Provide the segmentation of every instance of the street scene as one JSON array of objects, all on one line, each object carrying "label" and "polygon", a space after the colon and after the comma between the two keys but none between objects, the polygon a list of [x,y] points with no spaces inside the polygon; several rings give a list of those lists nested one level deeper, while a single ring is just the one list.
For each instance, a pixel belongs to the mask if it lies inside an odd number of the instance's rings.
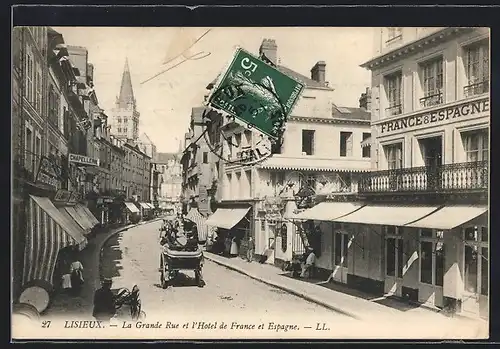
[{"label": "street scene", "polygon": [[[13,79],[12,297],[13,339],[480,339],[489,337],[489,93],[490,73],[489,29],[485,28],[440,27],[334,28],[142,28],[14,27],[13,32]],[[151,43],[159,48],[150,53]]]}]

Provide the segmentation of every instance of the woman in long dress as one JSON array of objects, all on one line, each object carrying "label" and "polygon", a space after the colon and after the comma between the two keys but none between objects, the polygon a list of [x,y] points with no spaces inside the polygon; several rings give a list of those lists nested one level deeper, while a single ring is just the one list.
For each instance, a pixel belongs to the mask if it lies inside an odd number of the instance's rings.
[{"label": "woman in long dress", "polygon": [[74,294],[78,294],[84,282],[83,273],[83,266],[81,262],[77,260],[76,260],[71,264],[70,268],[71,280],[71,288]]},{"label": "woman in long dress", "polygon": [[236,239],[234,236],[231,241],[231,245],[230,252],[231,257],[238,255],[238,248],[237,244]]}]

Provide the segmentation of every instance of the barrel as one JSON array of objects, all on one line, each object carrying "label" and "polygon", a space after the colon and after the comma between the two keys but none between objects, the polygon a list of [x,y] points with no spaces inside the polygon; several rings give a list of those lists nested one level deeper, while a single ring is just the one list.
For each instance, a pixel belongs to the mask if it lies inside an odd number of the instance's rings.
[{"label": "barrel", "polygon": [[36,310],[40,313],[47,309],[50,301],[50,297],[49,293],[45,288],[38,286],[31,286],[24,289],[19,298],[19,302],[33,306]]}]

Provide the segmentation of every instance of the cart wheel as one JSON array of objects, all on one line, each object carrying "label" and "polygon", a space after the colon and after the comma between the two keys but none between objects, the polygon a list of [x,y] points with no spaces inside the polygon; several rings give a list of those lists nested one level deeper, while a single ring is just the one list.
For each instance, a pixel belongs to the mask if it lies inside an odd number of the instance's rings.
[{"label": "cart wheel", "polygon": [[195,272],[195,281],[198,287],[203,287],[205,284],[203,279],[202,278],[202,270],[200,269],[196,269]]}]

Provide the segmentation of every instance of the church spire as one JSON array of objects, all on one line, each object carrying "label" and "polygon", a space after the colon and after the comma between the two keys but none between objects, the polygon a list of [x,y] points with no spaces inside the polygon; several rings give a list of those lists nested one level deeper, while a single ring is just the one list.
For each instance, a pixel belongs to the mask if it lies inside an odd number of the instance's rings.
[{"label": "church spire", "polygon": [[121,82],[120,93],[117,103],[120,108],[127,108],[129,104],[133,104],[135,107],[135,100],[132,85],[130,70],[128,62],[128,58],[126,58],[125,63],[124,69]]}]

